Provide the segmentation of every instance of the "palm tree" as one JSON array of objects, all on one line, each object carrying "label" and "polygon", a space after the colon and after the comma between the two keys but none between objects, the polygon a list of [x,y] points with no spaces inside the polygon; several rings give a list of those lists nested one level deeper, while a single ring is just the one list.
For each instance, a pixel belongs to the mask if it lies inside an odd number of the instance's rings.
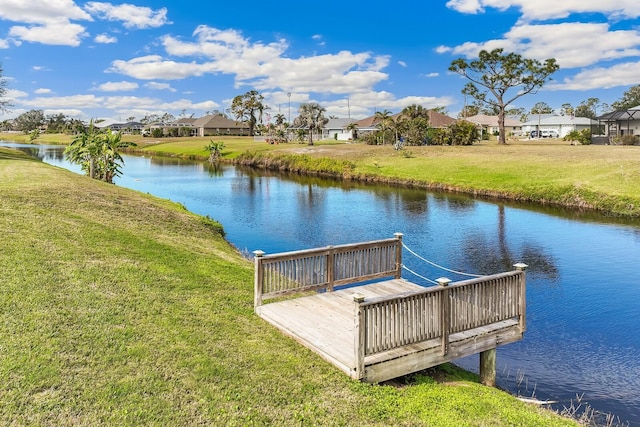
[{"label": "palm tree", "polygon": [[102,180],[109,183],[113,183],[113,178],[121,174],[120,166],[124,162],[119,152],[122,149],[136,144],[122,141],[120,132],[115,133],[110,130],[106,133],[94,126],[93,121],[91,121],[89,127],[76,136],[72,142],[65,150],[65,157],[72,163],[80,164],[82,169],[89,177]]},{"label": "palm tree", "polygon": [[412,104],[404,108],[401,113],[401,116],[406,118],[413,119],[420,117],[429,119],[429,110],[420,105],[416,104]]},{"label": "palm tree", "polygon": [[96,178],[96,164],[100,149],[100,144],[101,130],[95,127],[92,119],[88,128],[82,128],[64,152],[65,156],[70,162],[81,165],[81,170],[91,178]]},{"label": "palm tree", "polygon": [[357,140],[358,136],[357,133],[358,129],[358,125],[357,122],[351,122],[346,126],[346,130],[351,131],[353,140]]},{"label": "palm tree", "polygon": [[323,116],[327,109],[320,106],[317,102],[302,103],[299,108],[299,116],[294,121],[294,126],[303,127],[308,130],[309,141],[308,145],[313,145],[313,131],[322,129],[329,120]]},{"label": "palm tree", "polygon": [[275,115],[275,134],[277,142],[287,142],[287,136],[285,130],[287,126],[286,118],[284,114],[279,113]]},{"label": "palm tree", "polygon": [[392,128],[393,124],[392,113],[388,109],[383,111],[379,111],[375,113],[376,126],[380,128],[382,135],[382,144],[385,145],[385,135],[386,131]]},{"label": "palm tree", "polygon": [[409,145],[421,145],[427,137],[429,128],[429,110],[417,104],[412,104],[402,110],[397,123],[396,129],[399,130],[405,141]]},{"label": "palm tree", "polygon": [[121,132],[113,132],[112,130],[108,130],[104,135],[102,139],[101,152],[101,158],[100,165],[102,169],[102,180],[108,183],[113,183],[113,178],[121,175],[121,165],[125,162],[119,152],[119,151],[130,146],[135,146],[135,143],[127,142],[122,141],[122,136]]},{"label": "palm tree", "polygon": [[249,132],[252,137],[255,133],[254,130],[258,121],[262,122],[262,113],[269,107],[263,103],[264,99],[263,95],[254,90],[251,90],[242,95],[235,96],[232,102],[231,110],[236,119],[244,122],[248,122],[249,126]]}]

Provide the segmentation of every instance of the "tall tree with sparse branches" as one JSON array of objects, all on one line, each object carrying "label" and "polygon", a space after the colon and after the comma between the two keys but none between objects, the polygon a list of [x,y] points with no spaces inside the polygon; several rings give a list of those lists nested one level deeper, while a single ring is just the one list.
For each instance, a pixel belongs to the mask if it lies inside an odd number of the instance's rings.
[{"label": "tall tree with sparse branches", "polygon": [[640,84],[632,87],[625,91],[622,98],[618,100],[611,104],[612,110],[618,111],[630,109],[635,107],[640,106]]},{"label": "tall tree with sparse branches", "polygon": [[0,112],[7,112],[12,105],[9,99],[5,98],[7,91],[7,80],[3,76],[3,70],[1,62],[0,65]]},{"label": "tall tree with sparse branches", "polygon": [[470,80],[463,89],[462,93],[470,96],[482,104],[498,108],[499,143],[506,144],[505,119],[505,111],[507,106],[517,99],[529,93],[535,93],[549,80],[551,75],[560,68],[554,58],[545,59],[544,63],[537,60],[525,58],[515,53],[505,53],[502,48],[489,51],[484,50],[480,51],[478,59],[467,62],[464,58],[455,59],[448,69]]}]

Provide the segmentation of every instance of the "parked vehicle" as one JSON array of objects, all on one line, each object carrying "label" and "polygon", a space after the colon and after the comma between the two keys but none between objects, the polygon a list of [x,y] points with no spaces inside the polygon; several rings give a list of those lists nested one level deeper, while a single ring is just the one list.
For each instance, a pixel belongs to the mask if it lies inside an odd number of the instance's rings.
[{"label": "parked vehicle", "polygon": [[547,130],[537,131],[535,130],[530,132],[530,138],[539,138],[537,137],[546,138],[558,138],[559,134],[557,130]]}]

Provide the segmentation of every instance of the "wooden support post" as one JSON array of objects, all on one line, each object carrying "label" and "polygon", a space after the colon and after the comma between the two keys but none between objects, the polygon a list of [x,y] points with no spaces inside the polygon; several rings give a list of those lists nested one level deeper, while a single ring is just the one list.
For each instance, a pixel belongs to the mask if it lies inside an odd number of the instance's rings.
[{"label": "wooden support post", "polygon": [[496,381],[496,348],[495,348],[480,352],[480,380],[482,384],[491,387],[495,387]]},{"label": "wooden support post", "polygon": [[263,267],[261,259],[265,253],[261,250],[253,251],[254,257],[254,310],[258,307],[262,305],[263,283]]},{"label": "wooden support post", "polygon": [[513,266],[519,271],[523,271],[522,275],[521,280],[519,284],[519,327],[520,333],[524,333],[526,330],[526,275],[525,271],[528,265],[523,263],[518,263]]},{"label": "wooden support post", "polygon": [[452,281],[444,276],[435,280],[439,285],[444,288],[443,292],[441,294],[441,322],[442,328],[441,349],[441,353],[443,356],[448,353],[450,324],[450,314],[451,310],[449,292],[448,286]]},{"label": "wooden support post", "polygon": [[354,350],[356,365],[356,379],[364,379],[364,369],[365,347],[366,343],[365,338],[365,334],[364,313],[362,309],[361,304],[365,299],[364,295],[357,293],[353,295],[354,307],[354,323],[355,343]]},{"label": "wooden support post", "polygon": [[328,292],[333,292],[334,288],[335,274],[334,268],[335,264],[335,251],[332,246],[329,246],[329,252],[327,256],[327,260],[326,271],[328,284],[327,289]]},{"label": "wooden support post", "polygon": [[396,272],[395,276],[396,280],[401,278],[402,270],[402,251],[403,247],[402,243],[403,233],[402,233],[396,232],[398,233],[394,233],[394,236],[398,241],[396,249]]}]

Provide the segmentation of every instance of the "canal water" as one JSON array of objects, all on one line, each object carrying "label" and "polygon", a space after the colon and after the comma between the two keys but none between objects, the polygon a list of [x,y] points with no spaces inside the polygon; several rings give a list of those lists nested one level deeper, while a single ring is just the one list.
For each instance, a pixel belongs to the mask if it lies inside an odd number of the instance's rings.
[{"label": "canal water", "polygon": [[[396,232],[404,233],[404,242],[411,251],[432,263],[427,263],[405,250],[403,277],[429,287],[430,281],[443,276],[459,281],[466,277],[451,271],[473,274],[486,274],[509,270],[517,262],[527,263],[527,329],[524,340],[498,348],[498,386],[524,397],[555,401],[552,407],[559,410],[576,404],[586,405],[603,414],[614,414],[616,421],[640,427],[640,279],[637,272],[640,255],[640,221],[571,211],[384,186],[367,185],[263,172],[229,166],[158,157],[125,156],[124,175],[116,179],[116,184],[180,203],[191,211],[218,220],[224,227],[229,241],[245,254],[258,249],[270,253],[391,237]],[[59,147],[28,146],[27,151],[49,163],[79,172],[79,168],[66,162]],[[478,372],[478,356],[456,360],[457,365]]]}]

